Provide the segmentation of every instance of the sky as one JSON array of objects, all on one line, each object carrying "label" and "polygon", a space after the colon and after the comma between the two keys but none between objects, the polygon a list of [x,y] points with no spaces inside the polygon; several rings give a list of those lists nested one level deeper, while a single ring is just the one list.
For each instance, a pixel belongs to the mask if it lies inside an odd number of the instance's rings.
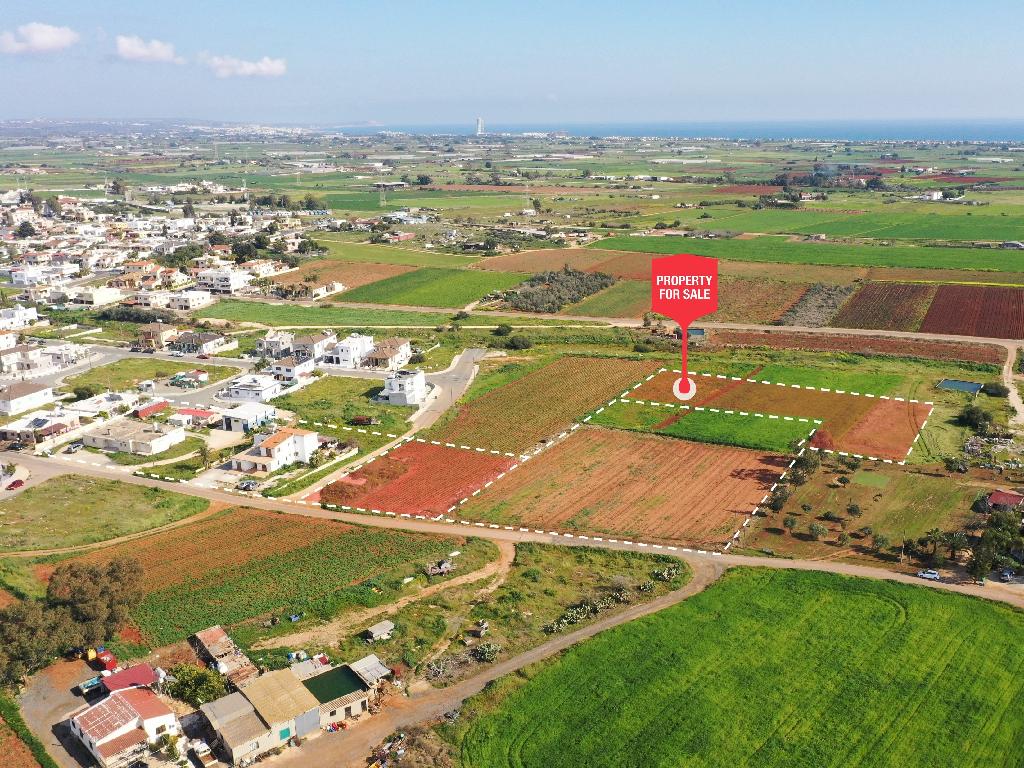
[{"label": "sky", "polygon": [[51,0],[4,0],[0,23],[0,119],[55,118],[162,118],[326,125],[418,125],[470,123],[479,115],[492,125],[802,120],[1024,119],[1024,101],[1014,96],[1024,75],[1024,58],[1017,54],[1024,7],[1018,0],[976,0],[969,4],[939,0],[860,0],[855,4],[804,0],[698,2],[535,0],[456,2],[445,0],[353,0],[286,2]]}]

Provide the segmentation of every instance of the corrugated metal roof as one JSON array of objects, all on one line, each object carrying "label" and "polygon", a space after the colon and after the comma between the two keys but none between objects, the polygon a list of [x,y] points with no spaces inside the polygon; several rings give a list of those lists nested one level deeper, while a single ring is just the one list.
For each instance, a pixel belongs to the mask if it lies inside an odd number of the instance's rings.
[{"label": "corrugated metal roof", "polygon": [[289,669],[283,669],[264,674],[249,683],[241,692],[251,703],[262,719],[269,724],[274,724],[288,721],[319,706],[317,699],[303,686]]}]

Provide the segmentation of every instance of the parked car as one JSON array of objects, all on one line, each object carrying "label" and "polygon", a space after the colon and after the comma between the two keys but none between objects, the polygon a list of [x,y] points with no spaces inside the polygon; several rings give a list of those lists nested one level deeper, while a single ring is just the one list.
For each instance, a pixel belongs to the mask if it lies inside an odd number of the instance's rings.
[{"label": "parked car", "polygon": [[925,580],[939,581],[941,580],[941,576],[936,570],[930,569],[918,571],[916,575],[920,578],[927,579]]},{"label": "parked car", "polygon": [[170,353],[170,356],[177,358],[181,358],[185,356],[185,353],[179,350],[175,350]]},{"label": "parked car", "polygon": [[259,482],[255,480],[242,480],[238,485],[238,489],[244,491],[253,491],[257,490],[259,486]]},{"label": "parked car", "polygon": [[64,452],[68,454],[74,454],[81,450],[85,446],[82,442],[77,441],[71,443],[65,448]]},{"label": "parked car", "polygon": [[1000,573],[1000,580],[1005,583],[1013,582],[1015,575],[1014,570],[1010,568],[1003,568]]},{"label": "parked car", "polygon": [[155,354],[156,349],[152,348],[146,348],[142,350],[143,353],[148,354]]},{"label": "parked car", "polygon": [[206,360],[210,359],[210,355],[206,354],[199,354],[196,358],[202,360]]},{"label": "parked car", "polygon": [[9,450],[14,451],[20,451],[24,450],[27,446],[23,443],[19,442],[10,443]]},{"label": "parked car", "polygon": [[20,479],[16,479],[6,486],[6,490],[11,491],[16,490],[24,486],[24,481]]}]

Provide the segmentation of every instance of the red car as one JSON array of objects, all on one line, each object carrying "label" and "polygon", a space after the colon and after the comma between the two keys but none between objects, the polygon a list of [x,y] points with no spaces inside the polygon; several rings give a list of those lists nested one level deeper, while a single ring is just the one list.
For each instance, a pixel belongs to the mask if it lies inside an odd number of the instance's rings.
[{"label": "red car", "polygon": [[197,356],[197,359],[205,360],[210,359],[210,356],[207,354],[201,354]]},{"label": "red car", "polygon": [[11,491],[16,490],[20,488],[24,485],[24,481],[20,479],[17,479],[8,484],[6,488],[7,491]]}]

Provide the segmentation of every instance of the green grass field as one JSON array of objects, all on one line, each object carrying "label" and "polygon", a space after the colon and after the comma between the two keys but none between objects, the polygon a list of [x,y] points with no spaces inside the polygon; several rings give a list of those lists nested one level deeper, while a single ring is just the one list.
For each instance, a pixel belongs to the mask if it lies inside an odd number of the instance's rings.
[{"label": "green grass field", "polygon": [[[317,328],[331,327],[348,329],[355,328],[390,327],[429,328],[453,322],[452,312],[420,312],[384,309],[365,309],[329,306],[304,306],[292,304],[272,304],[233,300],[226,300],[198,311],[195,315],[196,319],[209,318],[223,319],[235,322],[250,322],[270,326],[307,326]],[[458,323],[465,325],[475,325],[493,327],[503,323],[515,325],[554,325],[573,322],[569,317],[564,321],[541,318],[492,316],[485,313],[476,313]],[[347,302],[350,294],[342,294]]]},{"label": "green grass field", "polygon": [[796,444],[807,437],[812,427],[809,423],[748,415],[718,413],[667,408],[656,406],[617,402],[593,417],[590,423],[603,426],[662,435],[700,442],[727,445],[786,454],[792,453]]},{"label": "green grass field", "polygon": [[460,308],[480,299],[490,292],[508,289],[522,282],[528,275],[467,270],[434,268],[423,268],[356,288],[344,293],[343,301],[431,307]]},{"label": "green grass field", "polygon": [[64,383],[64,387],[69,390],[78,387],[88,387],[99,393],[108,389],[116,391],[133,388],[142,381],[167,379],[177,373],[191,370],[200,367],[209,373],[209,384],[240,373],[238,368],[226,366],[207,365],[205,360],[198,364],[172,362],[158,359],[140,358],[125,358],[67,378]]},{"label": "green grass field", "polygon": [[319,244],[327,248],[326,258],[332,258],[348,262],[362,262],[396,264],[400,265],[430,267],[464,267],[479,261],[480,257],[465,256],[441,252],[433,252],[415,248],[354,242],[339,236],[324,233],[316,235],[314,239]]},{"label": "green grass field", "polygon": [[577,316],[638,318],[651,308],[651,287],[648,281],[620,280],[610,287],[579,302],[562,309],[562,314]]},{"label": "green grass field", "polygon": [[460,719],[440,731],[456,745],[461,767],[511,768],[515,766],[648,768],[652,766],[829,768],[1021,766],[1024,714],[1018,705],[1024,690],[1015,640],[1024,629],[1024,614],[1001,605],[918,587],[825,574],[745,569],[731,572],[705,591],[676,606],[609,631],[570,649],[556,660],[501,680],[464,705]]},{"label": "green grass field", "polygon": [[143,487],[114,481],[77,475],[67,475],[50,479],[37,486],[29,488],[17,496],[0,502],[0,551],[35,550],[71,547],[99,542],[143,531],[185,518],[205,510],[208,504],[206,500],[160,489]]},{"label": "green grass field", "polygon": [[1020,270],[1020,257],[1013,252],[996,249],[969,249],[946,247],[855,245],[824,243],[791,242],[781,237],[761,237],[749,240],[702,240],[673,237],[615,237],[598,241],[594,246],[603,249],[642,252],[658,254],[691,253],[728,260],[854,266],[899,267],[1015,271]]}]

